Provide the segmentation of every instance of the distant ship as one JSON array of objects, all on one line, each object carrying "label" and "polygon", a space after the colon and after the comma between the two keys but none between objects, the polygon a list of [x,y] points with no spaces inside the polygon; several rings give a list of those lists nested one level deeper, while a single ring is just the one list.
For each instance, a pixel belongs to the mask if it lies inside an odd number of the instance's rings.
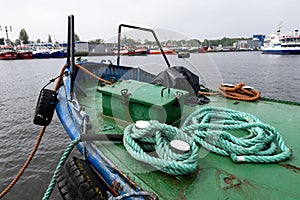
[{"label": "distant ship", "polygon": [[199,53],[207,53],[209,47],[207,46],[201,46],[203,47],[199,47],[198,52]]},{"label": "distant ship", "polygon": [[20,59],[32,59],[32,50],[29,46],[21,45],[17,45],[15,48],[15,49],[17,52],[17,58]]},{"label": "distant ship", "polygon": [[[127,47],[123,49],[120,49],[120,55],[127,55],[131,56],[136,55],[145,55],[149,54],[149,49],[145,47],[137,47],[139,48],[133,47]],[[113,52],[116,56],[118,54],[118,50],[114,50]]]},{"label": "distant ship", "polygon": [[298,30],[295,30],[293,34],[285,35],[281,35],[280,32],[280,28],[274,35],[274,33],[267,36],[266,40],[265,38],[264,46],[261,47],[262,51],[262,53],[267,54],[276,54],[285,55],[296,54],[300,54],[300,35],[298,35]]},{"label": "distant ship", "polygon": [[3,60],[7,60],[16,59],[17,57],[17,53],[14,49],[13,46],[9,45],[1,45],[0,48],[0,59]]},{"label": "distant ship", "polygon": [[[163,47],[163,50],[165,54],[176,54],[176,51],[168,48],[167,47]],[[162,54],[161,50],[159,49],[150,49],[149,55],[150,54]]]}]

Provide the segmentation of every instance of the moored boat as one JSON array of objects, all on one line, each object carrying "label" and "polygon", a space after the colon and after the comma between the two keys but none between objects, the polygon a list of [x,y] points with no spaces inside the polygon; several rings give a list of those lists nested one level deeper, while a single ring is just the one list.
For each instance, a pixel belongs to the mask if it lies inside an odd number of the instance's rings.
[{"label": "moored boat", "polygon": [[198,49],[198,53],[207,53],[208,49],[208,46],[203,46],[205,47],[199,47]]},{"label": "moored boat", "polygon": [[[125,47],[127,48],[120,49],[120,55],[136,56],[141,55],[147,55],[149,52],[148,48],[142,47]],[[113,52],[116,56],[118,54],[118,50],[114,50]]]},{"label": "moored boat", "polygon": [[65,57],[64,50],[61,46],[57,44],[48,43],[43,45],[49,49],[49,57],[52,58],[61,58]]},{"label": "moored boat", "polygon": [[139,48],[135,48],[134,51],[134,55],[145,55],[149,54],[149,49],[145,47],[137,47]]},{"label": "moored boat", "polygon": [[[164,54],[176,54],[176,51],[168,48],[166,47],[161,48],[163,49]],[[159,49],[150,49],[149,54],[162,54],[161,50]]]},{"label": "moored boat", "polygon": [[280,32],[280,28],[274,35],[274,33],[267,36],[264,42],[264,46],[261,47],[262,51],[262,53],[267,54],[278,54],[283,55],[300,54],[300,35],[298,34],[298,30],[295,30],[293,34],[285,35],[281,35]]},{"label": "moored boat", "polygon": [[30,47],[25,45],[20,45],[16,46],[17,56],[18,59],[32,59],[32,51]]},{"label": "moored boat", "polygon": [[0,59],[5,60],[9,60],[18,58],[17,57],[17,53],[14,49],[13,46],[7,45],[1,45],[0,48]]},{"label": "moored boat", "polygon": [[189,58],[190,57],[190,53],[186,51],[181,51],[179,52],[178,53],[178,58]]},{"label": "moored boat", "polygon": [[50,49],[50,53],[49,57],[52,58],[63,58],[64,57],[64,53],[63,49]]},{"label": "moored boat", "polygon": [[[36,110],[35,123],[45,126],[49,125],[55,108],[62,125],[72,141],[69,145],[76,146],[83,158],[69,158],[64,166],[53,176],[64,199],[200,199],[291,199],[300,199],[298,187],[300,180],[300,151],[298,147],[300,124],[300,103],[275,100],[264,98],[259,99],[259,92],[243,84],[233,85],[220,85],[220,94],[232,94],[231,100],[219,95],[206,98],[200,91],[200,76],[189,70],[187,66],[171,65],[166,56],[162,53],[166,66],[157,74],[152,74],[141,68],[133,66],[124,66],[120,64],[120,53],[118,53],[117,62],[85,62],[75,63],[72,35],[74,28],[73,16],[69,16],[69,52],[66,65],[62,69],[55,91],[42,90]],[[122,24],[119,28],[120,35],[122,27],[131,28],[151,32],[156,37],[154,30]],[[239,90],[243,97],[235,100],[233,90]],[[249,94],[252,102],[244,101]],[[61,161],[65,161],[65,153]]]},{"label": "moored boat", "polygon": [[39,59],[50,58],[50,50],[42,44],[36,44],[38,45],[34,45],[33,48],[33,52],[32,57],[35,58]]}]

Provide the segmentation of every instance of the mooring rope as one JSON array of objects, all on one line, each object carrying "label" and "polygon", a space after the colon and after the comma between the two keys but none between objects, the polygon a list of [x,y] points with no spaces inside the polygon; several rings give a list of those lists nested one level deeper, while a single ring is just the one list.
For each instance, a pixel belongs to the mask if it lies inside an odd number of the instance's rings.
[{"label": "mooring rope", "polygon": [[70,143],[64,152],[58,164],[54,173],[47,189],[42,199],[43,200],[48,200],[51,194],[56,183],[57,175],[57,174],[59,170],[64,164],[68,157],[75,145],[79,143],[80,141],[80,139],[76,139],[70,142]]},{"label": "mooring rope", "polygon": [[250,87],[246,87],[244,82],[243,82],[238,83],[238,84],[230,86],[225,84],[226,85],[222,85],[222,84],[218,86],[218,91],[216,92],[207,92],[199,91],[198,94],[208,95],[210,96],[214,96],[219,94],[227,98],[232,99],[244,101],[255,101],[259,99],[260,97],[260,93],[256,90]]},{"label": "mooring rope", "polygon": [[97,80],[105,83],[110,85],[111,84],[113,83],[111,82],[106,80],[98,76],[91,72],[87,69],[80,65],[75,63],[74,65],[78,68],[82,70],[84,72],[91,76]]},{"label": "mooring rope", "polygon": [[37,150],[41,140],[46,128],[46,126],[43,126],[38,137],[36,141],[33,149],[28,157],[26,161],[15,177],[6,188],[2,191],[0,195],[0,199],[6,195],[9,191],[16,183],[22,175],[27,168],[35,154]]},{"label": "mooring rope", "polygon": [[[169,174],[180,175],[186,174],[194,171],[197,167],[198,149],[194,142],[215,153],[225,156],[230,156],[234,162],[247,162],[268,163],[281,161],[292,157],[292,151],[285,144],[280,134],[271,126],[262,122],[256,117],[250,114],[223,108],[207,106],[200,109],[192,113],[185,121],[180,129],[169,125],[163,124],[157,122],[153,123],[141,130],[136,128],[132,125],[127,126],[124,132],[124,145],[129,154],[136,159],[149,164],[160,170]],[[190,150],[181,155],[173,152],[169,146],[171,140],[180,139],[186,142],[190,145]],[[248,136],[240,137],[235,136],[229,132],[236,130],[243,130],[248,132]],[[158,156],[151,156],[146,152],[154,150]]]},{"label": "mooring rope", "polygon": [[[2,191],[0,195],[0,199],[6,195],[9,191],[16,183],[25,171],[29,165],[37,150],[39,146],[41,140],[46,129],[46,126],[43,126],[36,141],[32,151],[31,152],[26,161],[15,177],[6,188]],[[66,67],[66,65],[64,65],[61,70],[60,75],[56,78],[58,78],[54,91],[56,91],[59,89],[62,78],[64,74],[64,71]],[[56,79],[53,79],[49,81],[52,82]]]}]

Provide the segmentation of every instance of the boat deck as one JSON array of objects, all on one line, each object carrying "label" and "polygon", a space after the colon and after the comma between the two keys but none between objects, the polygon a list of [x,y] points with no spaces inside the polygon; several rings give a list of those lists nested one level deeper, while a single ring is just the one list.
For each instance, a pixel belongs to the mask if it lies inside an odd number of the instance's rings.
[{"label": "boat deck", "polygon": [[[293,152],[292,158],[282,162],[266,164],[250,163],[235,163],[228,157],[221,156],[208,151],[203,148],[199,147],[198,167],[196,171],[188,175],[177,177],[163,173],[144,163],[134,160],[126,150],[121,142],[94,142],[102,153],[116,166],[140,187],[147,191],[153,191],[162,199],[198,199],[202,198],[207,199],[300,199],[300,192],[298,188],[300,183],[300,151],[299,147],[300,135],[300,106],[291,104],[261,100],[254,102],[246,102],[226,99],[217,95],[216,97],[208,97],[212,100],[208,105],[227,108],[252,114],[257,117],[263,122],[273,126],[282,136],[285,143]],[[129,123],[124,121],[102,116],[102,95],[92,86],[86,85],[83,89],[87,96],[82,96],[78,98],[81,106],[83,106],[90,117],[93,129],[89,130],[88,133],[107,134],[123,134],[123,130]],[[186,116],[193,111],[207,105],[198,105],[200,106],[185,106],[182,114]]]}]

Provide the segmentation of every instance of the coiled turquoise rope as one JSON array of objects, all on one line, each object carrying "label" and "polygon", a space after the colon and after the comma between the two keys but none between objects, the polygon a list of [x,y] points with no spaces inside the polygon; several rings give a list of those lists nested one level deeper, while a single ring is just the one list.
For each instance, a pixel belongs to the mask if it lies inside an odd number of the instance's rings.
[{"label": "coiled turquoise rope", "polygon": [[[194,171],[197,167],[198,147],[194,144],[196,142],[203,147],[215,153],[225,156],[230,156],[233,161],[238,162],[259,162],[268,163],[282,161],[292,156],[292,151],[285,144],[281,136],[275,128],[262,122],[256,117],[250,114],[233,110],[222,108],[208,106],[200,109],[192,113],[185,121],[180,129],[172,126],[152,121],[151,125],[141,130],[135,129],[134,125],[129,125],[124,131],[124,145],[129,154],[136,159],[149,164],[160,170],[169,174],[180,175],[186,174]],[[191,146],[190,151],[182,155],[173,153],[169,146],[169,142],[174,139],[180,139],[186,142]],[[244,137],[236,137],[229,132],[233,130],[246,130],[249,134]],[[154,149],[159,157],[153,157],[145,152]]]},{"label": "coiled turquoise rope", "polygon": [[[292,151],[287,147],[278,131],[273,127],[260,121],[258,118],[250,114],[233,110],[223,108],[211,107],[205,107],[192,113],[185,121],[182,127],[182,130],[192,136],[196,141],[198,143],[207,149],[212,151],[218,154],[231,157],[233,161],[238,162],[266,162],[264,163],[276,162],[287,159],[292,156]],[[249,135],[242,137],[236,137],[229,133],[232,130],[244,130],[249,132]],[[277,153],[278,149],[281,152]]]}]

